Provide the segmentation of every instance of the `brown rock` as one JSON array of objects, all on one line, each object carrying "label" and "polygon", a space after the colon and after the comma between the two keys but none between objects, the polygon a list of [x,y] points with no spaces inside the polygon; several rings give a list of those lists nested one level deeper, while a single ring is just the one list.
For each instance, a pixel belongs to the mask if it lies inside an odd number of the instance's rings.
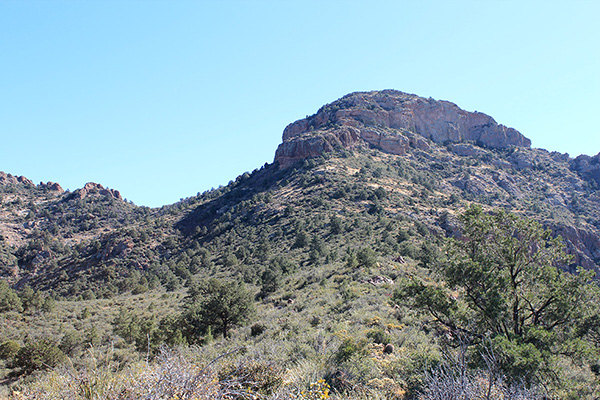
[{"label": "brown rock", "polygon": [[388,354],[392,354],[394,352],[394,348],[393,344],[388,344],[384,347],[383,352],[383,353]]},{"label": "brown rock", "polygon": [[399,132],[395,131],[376,130],[367,128],[360,130],[360,137],[374,146],[392,154],[401,155],[406,154],[411,144],[409,138],[408,138]]},{"label": "brown rock", "polygon": [[511,160],[515,166],[519,169],[530,169],[535,166],[535,162],[532,157],[528,154],[524,152],[520,151],[516,151],[510,156]]},{"label": "brown rock", "polygon": [[456,154],[460,156],[475,157],[484,154],[482,150],[471,144],[465,143],[457,143],[459,144],[454,144],[450,146],[451,151]]},{"label": "brown rock", "polygon": [[497,185],[508,193],[515,198],[520,199],[524,197],[522,192],[515,183],[514,179],[513,179],[508,175],[503,172],[495,172],[492,176]]},{"label": "brown rock", "polygon": [[393,284],[394,282],[392,279],[378,275],[373,277],[369,280],[367,282],[371,284],[376,286],[384,284]]},{"label": "brown rock", "polygon": [[484,181],[477,177],[466,177],[459,179],[455,180],[452,184],[457,187],[467,192],[477,196],[480,196],[488,194],[488,187]]},{"label": "brown rock", "polygon": [[309,134],[305,133],[292,135],[288,132],[289,139],[283,142],[278,148],[276,152],[276,159],[281,167],[286,167],[301,159],[316,157],[326,152],[331,152],[335,148],[350,148],[355,144],[358,139],[359,131],[352,127],[348,126],[329,131],[318,130],[320,131],[314,131]]},{"label": "brown rock", "polygon": [[110,242],[105,245],[100,253],[96,257],[100,258],[103,262],[112,258],[123,258],[127,256],[131,252],[135,245],[131,238],[127,238],[116,242]]}]

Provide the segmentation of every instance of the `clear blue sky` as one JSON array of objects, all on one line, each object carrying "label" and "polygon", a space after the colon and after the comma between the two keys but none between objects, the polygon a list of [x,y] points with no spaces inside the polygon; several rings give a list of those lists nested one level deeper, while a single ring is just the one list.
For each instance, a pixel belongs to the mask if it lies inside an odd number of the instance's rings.
[{"label": "clear blue sky", "polygon": [[0,170],[36,181],[54,181],[73,191],[91,180],[121,191],[124,197],[140,205],[161,206],[217,186],[271,161],[285,126],[350,92],[391,88],[453,102],[466,110],[486,112],[502,124],[516,128],[532,140],[534,146],[576,155],[600,153],[600,1],[295,1],[54,1],[0,0]]}]

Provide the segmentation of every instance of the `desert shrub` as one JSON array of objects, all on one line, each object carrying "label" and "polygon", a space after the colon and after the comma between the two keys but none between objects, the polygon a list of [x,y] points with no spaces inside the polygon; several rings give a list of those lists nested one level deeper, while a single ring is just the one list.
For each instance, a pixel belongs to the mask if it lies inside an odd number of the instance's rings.
[{"label": "desert shrub", "polygon": [[[236,390],[242,393],[265,395],[270,395],[282,384],[284,370],[278,365],[272,362],[268,361],[243,358],[233,363],[224,366],[218,373],[218,379],[221,385],[226,387],[230,390]],[[248,398],[254,398],[249,395]],[[238,398],[245,398],[241,396]]]},{"label": "desert shrub", "polygon": [[23,311],[22,301],[14,290],[10,287],[6,281],[2,280],[0,283],[0,312],[8,311],[12,310],[19,311]]},{"label": "desert shrub", "polygon": [[262,285],[261,290],[260,297],[265,297],[266,295],[275,291],[278,289],[281,283],[282,273],[281,267],[276,263],[271,262],[265,269],[261,276]]},{"label": "desert shrub", "polygon": [[418,254],[418,251],[414,245],[414,244],[408,241],[405,241],[400,244],[399,249],[399,253],[404,257],[408,257],[412,259],[416,259]]},{"label": "desert shrub", "polygon": [[400,229],[397,234],[396,238],[398,243],[402,243],[410,239],[410,236],[406,230]]},{"label": "desert shrub", "polygon": [[350,336],[344,336],[342,341],[337,350],[334,356],[335,362],[339,364],[348,361],[354,357],[363,357],[367,355],[367,343],[364,339],[358,340]]},{"label": "desert shrub", "polygon": [[515,400],[538,400],[547,399],[549,398],[536,389],[528,389],[518,384],[509,385],[501,378],[482,371],[467,372],[455,367],[440,366],[425,375],[424,388],[417,399],[422,400],[438,400],[455,399],[459,400],[478,399]]},{"label": "desert shrub", "polygon": [[19,295],[23,309],[27,311],[31,311],[39,309],[43,303],[43,299],[42,294],[38,291],[33,290],[30,286],[26,285],[20,290]]},{"label": "desert shrub", "polygon": [[302,248],[306,247],[309,243],[309,237],[305,230],[299,230],[296,235],[296,237],[293,246],[291,247],[295,249],[298,248]]},{"label": "desert shrub", "polygon": [[376,254],[373,249],[366,247],[361,249],[357,252],[356,256],[359,266],[367,269],[375,267],[377,260]]},{"label": "desert shrub", "polygon": [[138,295],[144,293],[148,291],[148,287],[147,285],[139,284],[132,289],[132,294],[134,295]]},{"label": "desert shrub", "polygon": [[138,351],[145,351],[153,344],[149,342],[149,338],[153,335],[157,322],[154,317],[146,317],[129,312],[123,307],[122,307],[112,323],[114,333],[123,338],[126,342],[135,344]]},{"label": "desert shrub", "polygon": [[168,315],[159,321],[158,326],[152,331],[151,338],[151,344],[154,350],[156,350],[161,346],[165,345],[172,346],[186,345],[188,343],[186,338],[183,333],[182,326],[182,321],[180,315]]},{"label": "desert shrub", "polygon": [[384,330],[381,328],[377,327],[368,331],[366,335],[373,343],[384,344],[390,343],[391,339],[390,335]]},{"label": "desert shrub", "polygon": [[20,348],[14,358],[12,366],[19,369],[21,374],[29,374],[37,370],[42,370],[52,368],[65,360],[65,356],[56,343],[49,339],[41,339],[34,341],[30,341]]},{"label": "desert shrub", "polygon": [[58,346],[65,354],[69,356],[73,356],[78,348],[83,344],[83,338],[73,330],[68,330],[70,331],[65,332],[58,345]]},{"label": "desert shrub", "polygon": [[20,348],[20,346],[17,342],[10,340],[0,344],[0,359],[7,360],[5,361],[10,361],[14,359],[14,358],[17,354]]},{"label": "desert shrub", "polygon": [[267,328],[265,324],[261,323],[254,323],[250,328],[250,332],[251,336],[255,337],[260,335],[267,330]]}]

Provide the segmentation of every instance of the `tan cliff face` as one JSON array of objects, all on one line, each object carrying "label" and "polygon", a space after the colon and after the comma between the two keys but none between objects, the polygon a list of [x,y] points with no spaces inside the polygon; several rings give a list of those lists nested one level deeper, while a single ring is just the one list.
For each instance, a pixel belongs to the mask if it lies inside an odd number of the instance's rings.
[{"label": "tan cliff face", "polygon": [[512,146],[529,147],[532,142],[516,130],[499,124],[491,117],[482,113],[464,111],[451,102],[427,99],[414,95],[392,90],[352,93],[322,108],[314,115],[288,125],[283,132],[283,142],[276,151],[275,160],[284,168],[301,159],[314,157],[337,148],[351,148],[363,142],[392,154],[404,155],[411,147],[428,150],[427,139],[436,143],[453,142],[457,143],[470,141],[486,147],[495,148],[504,148]]}]

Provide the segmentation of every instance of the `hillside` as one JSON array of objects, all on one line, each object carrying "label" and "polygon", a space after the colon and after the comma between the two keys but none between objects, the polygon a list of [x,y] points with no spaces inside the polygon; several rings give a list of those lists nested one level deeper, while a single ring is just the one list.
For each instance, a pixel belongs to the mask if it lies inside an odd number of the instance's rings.
[{"label": "hillside", "polygon": [[[255,296],[257,311],[252,328],[240,328],[225,347],[252,342],[255,349],[272,347],[268,354],[285,365],[311,359],[321,352],[337,354],[350,337],[363,338],[371,343],[393,343],[404,352],[396,367],[405,377],[397,380],[380,353],[371,364],[359,364],[363,371],[351,370],[343,356],[335,367],[351,374],[343,378],[329,376],[328,382],[343,388],[342,382],[365,385],[369,379],[396,379],[387,390],[414,393],[423,370],[414,357],[421,353],[423,363],[440,358],[439,334],[429,320],[410,309],[389,303],[395,283],[409,276],[427,277],[427,267],[440,257],[445,238],[460,236],[459,215],[474,204],[490,211],[501,209],[535,220],[562,237],[572,260],[562,267],[574,273],[579,266],[600,274],[600,155],[573,157],[532,147],[527,137],[482,113],[464,111],[451,103],[390,90],[349,94],[285,128],[273,162],[251,172],[245,172],[224,186],[158,209],[139,207],[122,199],[118,191],[93,183],[67,193],[57,183],[34,184],[26,178],[0,173],[0,275],[15,291],[31,290],[58,303],[60,310],[79,301],[98,302],[97,317],[114,320],[116,311],[99,300],[114,298],[114,304],[127,305],[122,296],[146,294],[159,308],[127,308],[142,319],[152,317],[153,329],[158,329],[160,317],[178,311],[185,303],[177,302],[194,281],[241,279]],[[144,344],[105,323],[96,344],[100,346],[117,341],[123,349],[144,348]],[[9,313],[3,316],[6,328],[0,331],[0,340],[19,340],[19,317]],[[50,327],[46,335],[62,341],[67,319]],[[35,327],[38,308],[29,308],[31,323]],[[205,349],[212,356],[219,346]],[[211,344],[201,337],[196,344]],[[314,348],[320,339],[322,350]]]},{"label": "hillside", "polygon": [[[574,159],[565,154],[530,148],[530,141],[514,129],[504,127],[485,114],[465,112],[449,102],[426,99],[396,91],[351,94],[323,107],[314,115],[293,123],[284,130],[283,142],[277,150],[274,163],[241,175],[225,187],[158,209],[139,207],[123,201],[118,192],[93,183],[68,194],[54,183],[35,185],[25,177],[0,176],[1,203],[2,275],[18,288],[26,284],[61,295],[95,289],[99,282],[110,283],[99,296],[105,297],[131,287],[130,283],[118,285],[111,280],[118,276],[158,279],[164,284],[175,279],[170,272],[184,279],[189,275],[181,268],[194,270],[202,263],[196,258],[191,267],[176,268],[174,259],[194,258],[193,246],[210,249],[211,261],[223,264],[228,252],[246,252],[237,260],[252,269],[272,257],[288,253],[299,219],[321,219],[306,231],[323,239],[331,217],[336,217],[346,224],[355,224],[352,230],[361,244],[368,234],[356,227],[355,220],[367,226],[375,216],[389,218],[397,230],[400,225],[423,224],[436,235],[452,233],[452,215],[468,204],[476,203],[491,207],[501,207],[539,220],[565,239],[570,253],[574,255],[573,264],[598,271],[600,260],[600,209],[599,205],[600,157],[581,156]],[[274,249],[268,256],[256,257],[256,237]],[[166,264],[169,272],[157,273]]]}]

